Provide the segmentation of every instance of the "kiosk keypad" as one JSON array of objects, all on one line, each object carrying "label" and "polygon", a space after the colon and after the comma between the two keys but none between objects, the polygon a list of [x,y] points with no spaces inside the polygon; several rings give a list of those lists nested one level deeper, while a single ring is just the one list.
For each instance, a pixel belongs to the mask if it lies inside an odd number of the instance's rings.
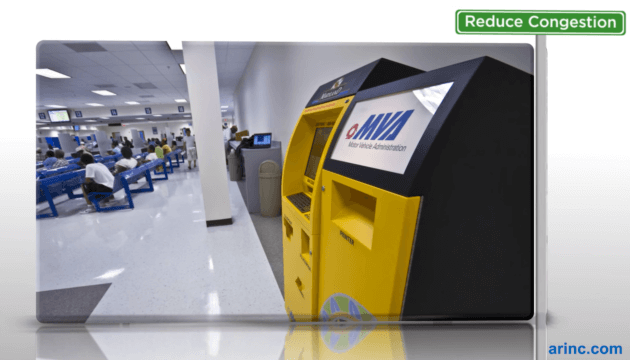
[{"label": "kiosk keypad", "polygon": [[302,213],[305,213],[310,211],[311,202],[311,198],[306,195],[307,194],[302,193],[298,193],[288,196],[287,195],[287,199]]}]

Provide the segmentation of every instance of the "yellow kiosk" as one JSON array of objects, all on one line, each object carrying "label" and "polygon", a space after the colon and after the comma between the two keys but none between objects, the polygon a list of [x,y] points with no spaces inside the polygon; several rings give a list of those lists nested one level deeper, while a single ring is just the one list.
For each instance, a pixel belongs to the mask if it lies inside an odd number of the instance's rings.
[{"label": "yellow kiosk", "polygon": [[[487,56],[417,75],[359,92],[355,96],[335,127],[317,187],[321,191],[319,258],[311,259],[318,264],[317,303],[320,321],[477,320],[529,320],[534,314],[534,161],[533,76]],[[289,290],[291,281],[302,281],[297,287],[310,286],[302,273],[289,275],[285,271],[285,288]],[[293,306],[293,299],[287,295],[287,305]],[[300,232],[293,232],[294,239],[300,239]]]},{"label": "yellow kiosk", "polygon": [[321,207],[321,169],[332,138],[354,95],[358,92],[424,72],[414,68],[385,59],[380,59],[321,86],[309,101],[297,122],[286,152],[282,178],[282,212],[285,304],[287,313],[292,321],[316,321],[318,312],[318,283],[320,255]]}]

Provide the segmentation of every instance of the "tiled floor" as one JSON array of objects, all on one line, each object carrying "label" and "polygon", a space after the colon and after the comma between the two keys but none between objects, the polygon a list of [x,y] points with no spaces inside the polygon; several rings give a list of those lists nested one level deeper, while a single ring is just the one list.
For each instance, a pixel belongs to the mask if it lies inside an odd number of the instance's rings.
[{"label": "tiled floor", "polygon": [[[94,310],[87,322],[171,321],[226,318],[270,318],[286,321],[283,299],[271,269],[236,184],[229,181],[229,188],[234,225],[206,228],[200,182],[198,171],[182,167],[169,176],[169,181],[155,182],[155,192],[134,194],[135,209],[106,213],[78,214],[86,206],[83,198],[61,201],[58,206],[59,218],[38,220],[38,280],[37,291],[44,291],[108,283],[112,284]],[[120,191],[116,198],[123,198]]]}]

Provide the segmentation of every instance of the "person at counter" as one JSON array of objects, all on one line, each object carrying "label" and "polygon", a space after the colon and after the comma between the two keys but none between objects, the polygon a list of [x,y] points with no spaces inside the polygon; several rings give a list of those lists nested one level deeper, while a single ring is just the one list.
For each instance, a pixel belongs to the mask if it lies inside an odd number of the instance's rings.
[{"label": "person at counter", "polygon": [[183,139],[184,147],[183,153],[184,151],[187,155],[188,162],[189,166],[189,171],[191,168],[191,164],[194,160],[194,167],[196,167],[197,153],[196,149],[196,145],[194,136],[191,136],[191,132],[190,129],[186,129],[186,135]]},{"label": "person at counter", "polygon": [[124,146],[129,148],[133,148],[132,142],[126,137],[124,137]]},{"label": "person at counter", "polygon": [[69,163],[65,158],[65,154],[63,150],[57,149],[59,150],[55,150],[55,154],[56,162],[52,165],[51,169],[54,169],[67,166],[69,165]]},{"label": "person at counter", "polygon": [[43,162],[43,164],[44,168],[49,169],[51,169],[54,164],[57,160],[57,159],[53,150],[48,150],[46,153],[46,158]]},{"label": "person at counter", "polygon": [[122,144],[120,144],[116,141],[115,140],[112,144],[112,149],[111,151],[112,153],[120,155],[121,153]]},{"label": "person at counter", "polygon": [[39,162],[43,162],[46,158],[45,153],[44,155],[41,148],[37,148],[36,153],[36,161]]}]

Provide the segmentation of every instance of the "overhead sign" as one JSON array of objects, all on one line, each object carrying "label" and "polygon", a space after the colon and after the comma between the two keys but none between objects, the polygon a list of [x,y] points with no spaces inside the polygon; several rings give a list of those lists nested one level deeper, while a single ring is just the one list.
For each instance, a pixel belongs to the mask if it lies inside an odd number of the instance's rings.
[{"label": "overhead sign", "polygon": [[117,116],[118,114],[116,109],[111,109],[110,111],[112,116]]},{"label": "overhead sign", "polygon": [[148,108],[145,108],[145,113],[147,114],[151,114],[152,112],[150,107],[146,107]]},{"label": "overhead sign", "polygon": [[184,112],[184,106],[178,106],[178,111],[180,112]]},{"label": "overhead sign", "polygon": [[82,111],[75,111],[75,116],[79,118],[80,117],[82,117]]},{"label": "overhead sign", "polygon": [[39,119],[45,120],[46,118],[46,117],[45,113],[39,113]]},{"label": "overhead sign", "polygon": [[331,159],[382,170],[400,174],[404,173],[411,158],[432,117],[453,83],[447,83],[430,87],[382,97],[357,103],[338,138]]}]

